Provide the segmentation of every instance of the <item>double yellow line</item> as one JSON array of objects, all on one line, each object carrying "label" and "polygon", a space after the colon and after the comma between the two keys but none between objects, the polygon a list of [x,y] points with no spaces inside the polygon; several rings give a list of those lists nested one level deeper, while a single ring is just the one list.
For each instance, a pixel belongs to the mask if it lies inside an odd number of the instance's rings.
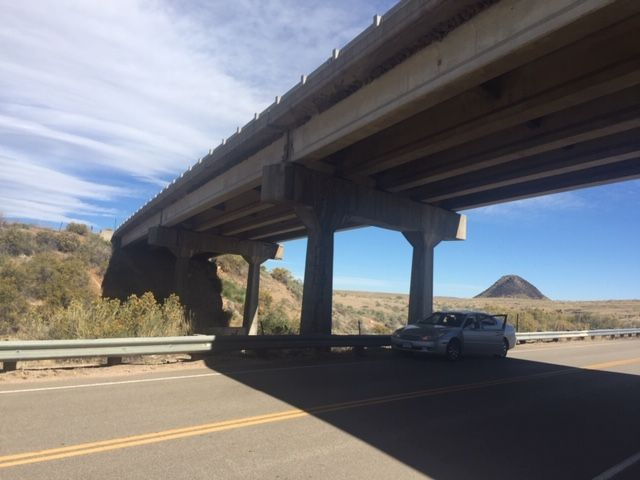
[{"label": "double yellow line", "polygon": [[[360,400],[331,404],[310,408],[306,410],[293,409],[280,412],[168,430],[101,441],[79,444],[70,446],[10,455],[0,456],[0,468],[5,468],[72,457],[162,442],[223,431],[288,420],[330,412],[376,405],[405,400],[479,389],[493,386],[517,383],[531,380],[581,372],[576,368],[567,368],[549,372],[459,385],[447,386],[399,394],[381,396]],[[640,362],[640,358],[636,358],[584,366],[583,369],[600,369],[631,364]]]}]

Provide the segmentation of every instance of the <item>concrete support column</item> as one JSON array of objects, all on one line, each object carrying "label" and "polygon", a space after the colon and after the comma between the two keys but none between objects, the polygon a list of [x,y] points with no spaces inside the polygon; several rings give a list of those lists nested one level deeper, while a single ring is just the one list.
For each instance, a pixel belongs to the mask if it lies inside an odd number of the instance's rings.
[{"label": "concrete support column", "polygon": [[431,314],[433,310],[433,276],[434,254],[434,247],[440,242],[440,238],[431,233],[419,232],[402,232],[405,237],[413,247],[408,322],[413,323]]},{"label": "concrete support column", "polygon": [[176,293],[180,298],[181,304],[186,305],[187,303],[187,290],[189,266],[191,256],[191,252],[181,249],[174,249],[173,251],[175,258],[174,283]]},{"label": "concrete support column", "polygon": [[248,264],[248,272],[247,285],[245,297],[243,316],[243,327],[248,335],[256,335],[258,331],[258,313],[259,299],[260,277],[260,272],[261,266],[267,258],[256,256],[245,256],[243,257]]},{"label": "concrete support column", "polygon": [[326,208],[318,209],[303,207],[296,207],[296,213],[307,228],[308,235],[301,317],[300,334],[331,334],[332,326],[333,257],[334,249],[334,233],[342,221],[342,217],[337,209]]}]

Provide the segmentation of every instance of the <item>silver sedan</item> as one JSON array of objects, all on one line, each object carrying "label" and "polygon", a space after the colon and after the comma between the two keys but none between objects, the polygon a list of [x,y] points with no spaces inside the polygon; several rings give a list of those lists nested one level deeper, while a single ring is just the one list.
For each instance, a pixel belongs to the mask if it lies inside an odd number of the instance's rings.
[{"label": "silver sedan", "polygon": [[462,354],[469,355],[493,355],[503,357],[507,355],[508,350],[514,347],[516,343],[515,328],[507,323],[507,315],[494,315],[477,311],[444,311],[435,313],[424,319],[395,331],[391,337],[392,347],[395,351],[401,351],[443,355],[452,360],[457,360]]}]

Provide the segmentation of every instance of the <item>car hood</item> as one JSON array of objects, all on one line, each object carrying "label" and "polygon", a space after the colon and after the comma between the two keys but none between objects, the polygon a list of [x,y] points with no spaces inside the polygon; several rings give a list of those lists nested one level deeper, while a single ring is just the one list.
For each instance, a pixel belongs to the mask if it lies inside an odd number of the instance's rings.
[{"label": "car hood", "polygon": [[453,327],[448,327],[437,325],[420,325],[412,324],[408,325],[398,332],[404,334],[425,335],[434,335],[432,336],[443,334],[458,328]]}]

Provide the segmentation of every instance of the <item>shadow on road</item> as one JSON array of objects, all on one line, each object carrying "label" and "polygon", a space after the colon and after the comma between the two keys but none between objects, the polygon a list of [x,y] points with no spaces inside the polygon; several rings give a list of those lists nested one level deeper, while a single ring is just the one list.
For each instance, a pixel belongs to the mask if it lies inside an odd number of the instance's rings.
[{"label": "shadow on road", "polygon": [[[339,358],[329,355],[317,359],[265,361],[259,373],[241,372],[217,363],[215,356],[208,360],[209,367],[253,388],[284,401],[365,442],[420,472],[437,479],[482,478],[491,479],[514,478],[550,479],[555,478],[592,478],[640,450],[640,376],[583,369],[517,359],[472,358],[452,364],[440,359],[392,357],[389,352],[378,352],[362,358]],[[367,472],[355,472],[356,477],[367,477]],[[310,368],[285,368],[288,366],[306,366]]]}]

